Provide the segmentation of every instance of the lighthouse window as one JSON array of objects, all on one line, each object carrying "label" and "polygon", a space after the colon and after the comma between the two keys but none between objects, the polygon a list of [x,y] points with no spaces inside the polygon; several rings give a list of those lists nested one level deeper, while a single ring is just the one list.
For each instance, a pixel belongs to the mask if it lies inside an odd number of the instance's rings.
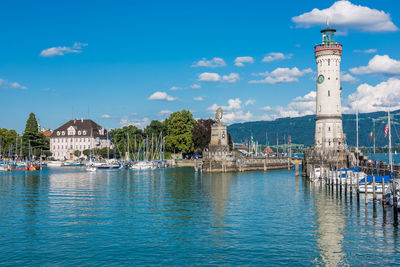
[{"label": "lighthouse window", "polygon": [[330,59],[328,59],[328,66],[330,66]]},{"label": "lighthouse window", "polygon": [[330,90],[328,90],[328,96],[330,96]]}]

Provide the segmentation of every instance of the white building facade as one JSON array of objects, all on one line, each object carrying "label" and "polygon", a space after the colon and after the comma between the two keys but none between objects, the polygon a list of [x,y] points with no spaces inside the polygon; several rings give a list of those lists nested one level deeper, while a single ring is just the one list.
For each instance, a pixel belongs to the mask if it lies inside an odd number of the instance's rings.
[{"label": "white building facade", "polygon": [[104,147],[110,146],[110,142],[107,136],[108,134],[107,130],[91,120],[77,119],[69,121],[60,127],[54,130],[50,138],[50,150],[52,153],[52,157],[58,160],[74,159],[74,151],[80,151],[82,156],[83,151],[89,149],[106,148]]},{"label": "white building facade", "polygon": [[341,107],[341,98],[340,67],[342,52],[342,44],[335,42],[335,30],[327,28],[327,29],[321,31],[322,35],[322,43],[315,46],[315,55],[317,66],[317,85],[316,108],[316,113],[315,144],[315,148],[326,151],[327,150],[338,150],[343,142],[342,118]]}]

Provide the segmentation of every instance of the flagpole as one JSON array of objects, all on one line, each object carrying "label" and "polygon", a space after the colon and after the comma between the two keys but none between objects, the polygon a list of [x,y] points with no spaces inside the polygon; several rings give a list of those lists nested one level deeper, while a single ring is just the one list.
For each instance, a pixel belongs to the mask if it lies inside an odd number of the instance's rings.
[{"label": "flagpole", "polygon": [[359,131],[358,120],[358,103],[357,101],[357,105],[356,120],[356,131],[357,135],[356,140],[356,157],[357,155],[356,164],[358,167],[359,163],[359,136],[358,129]]},{"label": "flagpole", "polygon": [[393,172],[392,155],[391,150],[391,131],[390,114],[390,108],[388,111],[388,124],[389,140],[389,158],[390,170],[392,174]]},{"label": "flagpole", "polygon": [[375,119],[373,119],[373,138],[374,138],[373,142],[374,140],[373,145],[374,158],[375,160],[375,148],[376,150],[375,143]]}]

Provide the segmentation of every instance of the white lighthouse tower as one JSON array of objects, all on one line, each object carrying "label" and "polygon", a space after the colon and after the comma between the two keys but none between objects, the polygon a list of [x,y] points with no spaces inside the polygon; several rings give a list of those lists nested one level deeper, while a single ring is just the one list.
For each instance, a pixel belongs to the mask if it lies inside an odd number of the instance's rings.
[{"label": "white lighthouse tower", "polygon": [[339,149],[343,140],[342,125],[341,102],[340,68],[340,65],[342,53],[342,44],[335,42],[335,29],[330,29],[327,24],[327,28],[321,31],[322,35],[322,43],[315,46],[315,55],[317,66],[317,87],[316,112],[315,145],[315,149],[321,151],[330,151]]}]

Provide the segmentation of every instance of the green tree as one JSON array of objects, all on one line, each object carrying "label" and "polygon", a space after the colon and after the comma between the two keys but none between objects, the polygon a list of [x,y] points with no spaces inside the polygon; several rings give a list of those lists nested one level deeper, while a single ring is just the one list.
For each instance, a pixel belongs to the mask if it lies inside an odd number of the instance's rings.
[{"label": "green tree", "polygon": [[[129,146],[129,150],[129,152],[136,151],[139,142],[140,143],[143,139],[144,135],[142,130],[137,128],[136,126],[131,125],[129,126],[125,126],[121,128],[111,130],[109,134],[112,142],[115,145],[117,154],[124,156],[127,151]],[[129,141],[129,145],[128,144],[128,139]]]},{"label": "green tree", "polygon": [[[19,136],[15,130],[7,130],[6,128],[2,128],[1,130],[0,128],[0,145],[1,149],[0,150],[0,154],[5,157],[9,157],[16,154],[17,152],[19,153],[20,140]],[[16,151],[16,142],[18,145],[18,151]]]},{"label": "green tree", "polygon": [[159,136],[161,132],[165,134],[167,130],[165,124],[161,122],[156,120],[152,120],[150,124],[144,129],[144,134],[147,136],[151,137],[152,135],[157,136]]},{"label": "green tree", "polygon": [[167,128],[167,135],[165,139],[167,149],[172,152],[181,152],[185,154],[188,153],[193,152],[194,148],[193,138],[193,127],[196,122],[193,117],[189,110],[183,110],[176,112],[172,113],[166,120]]},{"label": "green tree", "polygon": [[80,150],[76,150],[75,149],[74,154],[76,157],[80,157],[81,153],[81,151]]},{"label": "green tree", "polygon": [[43,134],[39,132],[38,125],[36,118],[34,113],[30,113],[28,120],[27,119],[25,130],[23,136],[23,152],[24,156],[25,156],[31,153],[31,155],[39,156],[43,152],[49,156],[49,141]]},{"label": "green tree", "polygon": [[195,124],[193,130],[193,140],[195,151],[198,153],[200,153],[209,145],[211,137],[211,126],[216,122],[212,119],[199,119]]}]

